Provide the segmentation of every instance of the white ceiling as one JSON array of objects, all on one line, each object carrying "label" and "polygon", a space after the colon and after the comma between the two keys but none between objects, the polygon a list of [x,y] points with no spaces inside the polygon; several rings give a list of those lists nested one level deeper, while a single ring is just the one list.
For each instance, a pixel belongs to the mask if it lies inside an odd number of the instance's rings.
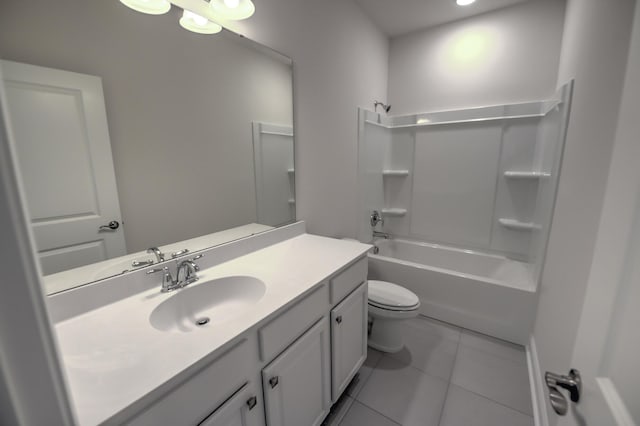
[{"label": "white ceiling", "polygon": [[364,11],[381,30],[391,37],[397,36],[421,29],[461,19],[522,2],[528,0],[478,0],[471,5],[462,7],[457,5],[455,0],[355,0]]}]

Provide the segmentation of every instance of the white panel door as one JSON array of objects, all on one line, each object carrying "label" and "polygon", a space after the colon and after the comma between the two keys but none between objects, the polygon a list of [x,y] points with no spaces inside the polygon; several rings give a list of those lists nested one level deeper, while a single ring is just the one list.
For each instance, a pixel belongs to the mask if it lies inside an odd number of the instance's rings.
[{"label": "white panel door", "polygon": [[99,77],[6,61],[2,61],[8,104],[10,122],[29,213],[44,274],[49,274],[127,254],[122,227],[112,230],[99,228],[113,221],[121,222],[121,217],[111,150],[102,85]]},{"label": "white panel door", "polygon": [[329,411],[331,403],[330,388],[330,366],[329,329],[327,317],[320,320],[262,371],[265,406],[265,412],[268,426],[319,426]]},{"label": "white panel door", "polygon": [[293,128],[253,122],[254,163],[256,184],[256,198],[257,218],[259,223],[272,226],[277,226],[292,222],[295,218],[295,191],[294,149]]},{"label": "white panel door", "polygon": [[640,425],[640,310],[637,305],[640,300],[640,167],[640,122],[637,117],[640,106],[640,8],[636,8],[634,26],[617,131],[595,251],[577,336],[565,336],[569,339],[575,337],[575,342],[571,366],[581,371],[583,390],[580,400],[558,423],[563,426],[574,425],[585,426]]},{"label": "white panel door", "polygon": [[256,426],[260,424],[260,418],[263,414],[252,386],[247,384],[230,398],[212,414],[199,424],[199,426]]},{"label": "white panel door", "polygon": [[333,402],[337,401],[367,357],[367,286],[366,282],[356,289],[331,311],[332,373],[332,396]]}]

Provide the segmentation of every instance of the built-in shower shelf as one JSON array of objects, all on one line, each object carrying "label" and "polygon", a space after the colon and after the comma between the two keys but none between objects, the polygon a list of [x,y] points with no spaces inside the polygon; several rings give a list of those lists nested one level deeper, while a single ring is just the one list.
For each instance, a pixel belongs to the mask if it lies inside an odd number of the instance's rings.
[{"label": "built-in shower shelf", "polygon": [[538,179],[543,178],[550,177],[549,173],[540,172],[526,171],[504,171],[504,177],[512,179]]},{"label": "built-in shower shelf", "polygon": [[290,198],[289,200],[288,198],[288,203],[291,204],[295,204],[296,202],[294,198]]},{"label": "built-in shower shelf", "polygon": [[382,171],[382,175],[384,176],[393,177],[405,177],[409,175],[409,170],[395,169],[386,169]]},{"label": "built-in shower shelf", "polygon": [[536,229],[540,229],[540,226],[531,222],[522,222],[515,219],[499,218],[499,223],[506,228],[515,230],[530,231]]},{"label": "built-in shower shelf", "polygon": [[406,209],[400,208],[383,208],[382,210],[382,214],[383,216],[392,217],[401,217],[406,215],[407,211]]}]

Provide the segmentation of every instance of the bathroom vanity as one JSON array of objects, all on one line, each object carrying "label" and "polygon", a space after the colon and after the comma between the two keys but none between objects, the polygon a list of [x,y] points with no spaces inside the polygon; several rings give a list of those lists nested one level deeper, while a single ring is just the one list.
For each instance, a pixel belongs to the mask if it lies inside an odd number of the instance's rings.
[{"label": "bathroom vanity", "polygon": [[54,320],[68,385],[79,424],[176,425],[319,425],[367,357],[367,245],[306,234],[303,223],[297,223],[201,252],[199,280],[183,289],[167,293],[160,293],[162,274],[147,274],[144,270],[92,284],[49,297],[49,308]]}]

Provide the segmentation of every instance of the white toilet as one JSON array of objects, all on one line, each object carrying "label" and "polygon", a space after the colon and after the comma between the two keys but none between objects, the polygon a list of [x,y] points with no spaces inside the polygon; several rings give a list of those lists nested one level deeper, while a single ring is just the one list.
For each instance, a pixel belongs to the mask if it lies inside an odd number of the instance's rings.
[{"label": "white toilet", "polygon": [[398,285],[386,281],[368,280],[368,310],[371,327],[368,342],[369,346],[380,351],[390,353],[398,352],[403,348],[404,344],[400,328],[403,321],[417,316],[420,305],[419,298],[411,291]]}]

